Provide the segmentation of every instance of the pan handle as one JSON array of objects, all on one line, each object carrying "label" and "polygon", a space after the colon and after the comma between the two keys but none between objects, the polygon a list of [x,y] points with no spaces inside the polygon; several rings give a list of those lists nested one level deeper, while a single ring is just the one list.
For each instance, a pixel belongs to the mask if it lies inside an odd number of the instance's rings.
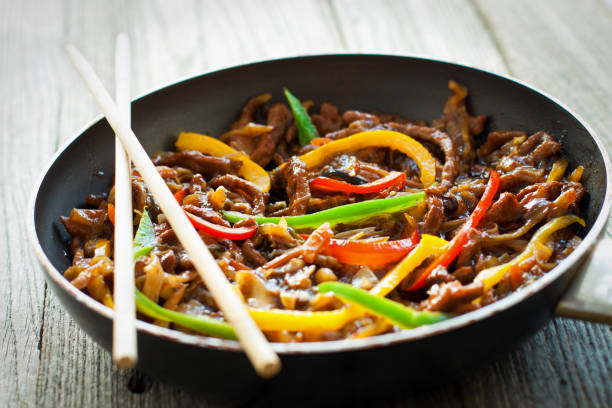
[{"label": "pan handle", "polygon": [[593,248],[591,254],[583,266],[575,275],[566,292],[558,303],[555,311],[557,315],[578,319],[612,324],[612,239],[605,238],[598,241]]}]

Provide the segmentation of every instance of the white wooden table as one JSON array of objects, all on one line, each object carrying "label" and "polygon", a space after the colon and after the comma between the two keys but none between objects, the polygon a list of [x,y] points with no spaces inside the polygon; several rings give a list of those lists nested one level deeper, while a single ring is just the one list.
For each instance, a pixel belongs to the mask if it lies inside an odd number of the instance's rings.
[{"label": "white wooden table", "polygon": [[[115,369],[107,355],[78,328],[48,290],[34,256],[27,243],[24,221],[27,200],[37,175],[60,144],[100,113],[68,62],[62,46],[71,41],[84,51],[106,84],[112,88],[115,36],[125,30],[133,41],[133,92],[137,95],[185,77],[228,66],[276,57],[335,52],[366,52],[425,56],[466,64],[514,76],[548,92],[580,113],[612,147],[612,3],[603,1],[463,0],[410,1],[304,0],[276,1],[72,1],[0,0],[0,137],[1,143],[0,266],[0,406],[211,406],[201,397]],[[462,380],[398,401],[383,401],[384,406],[566,406],[610,406],[612,399],[612,327],[557,318],[516,350]]]}]

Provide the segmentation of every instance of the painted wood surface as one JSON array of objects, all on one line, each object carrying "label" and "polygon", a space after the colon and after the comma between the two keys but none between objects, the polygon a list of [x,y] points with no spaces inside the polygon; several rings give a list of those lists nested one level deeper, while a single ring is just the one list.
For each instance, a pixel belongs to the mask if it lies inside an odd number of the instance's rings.
[{"label": "painted wood surface", "polygon": [[[72,321],[46,287],[26,237],[24,221],[27,200],[40,170],[60,145],[100,113],[70,65],[62,48],[68,42],[74,42],[86,55],[106,84],[114,84],[114,46],[117,33],[125,30],[131,38],[133,54],[133,93],[137,95],[195,74],[252,61],[296,55],[341,52],[368,52],[425,56],[471,65],[524,80],[560,99],[585,118],[612,148],[612,10],[611,1],[449,0],[421,1],[417,0],[241,1],[62,1],[0,1],[0,166],[2,173],[0,209],[0,321],[2,329],[0,333],[0,406],[213,406],[200,397],[143,377],[137,373],[118,371],[111,363],[110,355],[100,349]],[[476,406],[608,406],[612,400],[612,329],[608,326],[557,318],[510,354],[459,381],[415,394],[405,399],[384,401],[378,406]]]}]

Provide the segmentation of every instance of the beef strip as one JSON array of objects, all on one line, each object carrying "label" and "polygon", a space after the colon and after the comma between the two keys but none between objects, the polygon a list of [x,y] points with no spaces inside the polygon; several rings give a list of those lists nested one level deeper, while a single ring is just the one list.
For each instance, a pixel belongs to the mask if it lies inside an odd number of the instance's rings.
[{"label": "beef strip", "polygon": [[251,182],[230,174],[217,176],[209,182],[209,186],[216,188],[222,185],[228,189],[239,193],[245,197],[251,204],[252,208],[252,214],[263,214],[265,209],[266,197],[258,187]]},{"label": "beef strip", "polygon": [[458,281],[441,284],[434,292],[434,293],[427,301],[426,309],[436,311],[450,312],[463,303],[469,302],[483,294],[483,286],[482,282],[467,284],[469,285],[463,285]]},{"label": "beef strip", "polygon": [[321,104],[320,110],[320,114],[314,114],[311,118],[313,123],[318,131],[319,135],[324,136],[330,132],[334,132],[340,129],[343,125],[343,121],[339,114],[337,106],[326,102]]},{"label": "beef strip", "polygon": [[478,156],[487,156],[495,150],[507,142],[517,137],[527,137],[527,133],[520,131],[503,130],[489,133],[486,141],[478,150]]},{"label": "beef strip", "polygon": [[286,192],[289,199],[289,205],[282,215],[302,215],[306,213],[308,202],[311,196],[310,191],[307,174],[306,165],[302,160],[295,156],[290,159],[282,170],[286,185]]},{"label": "beef strip", "polygon": [[523,162],[528,165],[534,166],[551,156],[556,155],[561,149],[561,144],[546,132],[541,131],[532,135],[523,143],[519,146],[518,151],[519,155],[523,156]]},{"label": "beef strip", "polygon": [[428,206],[428,210],[420,224],[420,230],[421,234],[429,234],[436,235],[438,232],[444,218],[444,205],[442,199],[438,196],[432,195],[427,198]]},{"label": "beef strip", "polygon": [[241,112],[240,118],[230,126],[230,129],[237,129],[241,128],[249,123],[254,121],[255,113],[259,107],[265,104],[271,97],[271,93],[264,93],[253,98],[249,100],[243,108]]},{"label": "beef strip", "polygon": [[241,162],[228,159],[224,157],[219,157],[209,156],[194,150],[185,150],[174,153],[166,152],[156,155],[153,159],[154,165],[177,166],[184,167],[198,173],[209,176],[214,176],[220,174],[229,174],[234,173],[241,167]]},{"label": "beef strip", "polygon": [[292,117],[290,110],[283,104],[278,103],[272,106],[268,112],[267,121],[267,125],[274,127],[275,129],[261,136],[258,144],[250,155],[251,159],[263,167],[266,167],[270,162],[275,152],[276,146],[284,135]]},{"label": "beef strip", "polygon": [[522,211],[522,207],[514,194],[508,192],[504,192],[499,197],[491,206],[482,222],[482,226],[488,223],[501,223],[501,224],[513,222],[520,218]]},{"label": "beef strip", "polygon": [[507,191],[518,191],[522,187],[542,182],[546,177],[544,170],[525,167],[521,167],[511,172],[501,175],[499,190],[500,192]]},{"label": "beef strip", "polygon": [[254,242],[250,239],[246,239],[242,245],[242,250],[243,254],[247,261],[256,267],[263,266],[267,261],[255,247]]},{"label": "beef strip", "polygon": [[107,214],[106,210],[85,209],[79,209],[73,208],[69,217],[60,216],[60,219],[67,231],[73,236],[80,237],[86,239],[109,235],[109,226],[104,224],[107,219]]},{"label": "beef strip", "polygon": [[450,80],[448,85],[453,94],[447,101],[444,107],[442,116],[432,122],[432,126],[438,129],[446,131],[449,135],[454,143],[457,147],[459,155],[468,169],[476,154],[473,137],[482,131],[486,117],[485,115],[480,115],[476,117],[471,117],[466,108],[467,89],[454,81]]},{"label": "beef strip", "polygon": [[432,143],[440,148],[445,156],[445,162],[441,176],[441,181],[438,185],[428,188],[428,193],[433,194],[441,194],[451,187],[455,179],[459,173],[460,161],[457,146],[447,133],[441,131],[433,128],[422,126],[418,126],[407,124],[389,123],[385,125],[388,129],[402,133],[419,140]]}]

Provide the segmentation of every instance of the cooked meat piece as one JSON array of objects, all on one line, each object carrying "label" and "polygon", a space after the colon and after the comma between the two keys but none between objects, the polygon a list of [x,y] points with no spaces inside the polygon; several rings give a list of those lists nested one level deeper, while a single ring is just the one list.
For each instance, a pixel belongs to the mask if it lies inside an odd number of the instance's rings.
[{"label": "cooked meat piece", "polygon": [[369,130],[375,129],[377,125],[369,121],[356,121],[351,123],[348,127],[341,129],[337,131],[326,134],[326,137],[334,140],[343,138],[359,133]]},{"label": "cooked meat piece", "polygon": [[242,110],[240,118],[235,122],[231,125],[230,129],[237,129],[241,128],[250,122],[254,122],[254,118],[256,110],[270,100],[272,94],[268,93],[264,93],[253,98],[249,100]]},{"label": "cooked meat piece", "polygon": [[515,131],[503,130],[489,133],[486,141],[478,150],[478,156],[487,156],[495,150],[507,142],[517,137],[527,137],[527,133],[520,131]]},{"label": "cooked meat piece", "polygon": [[508,223],[516,221],[521,216],[522,208],[514,194],[508,192],[504,192],[499,197],[491,206],[482,222],[482,226],[488,223]]},{"label": "cooked meat piece", "polygon": [[308,202],[311,196],[310,191],[305,163],[298,158],[294,156],[287,163],[287,164],[282,171],[286,180],[286,190],[289,201],[289,206],[286,215],[302,215],[306,213]]},{"label": "cooked meat piece", "polygon": [[427,126],[426,122],[421,120],[413,121],[406,119],[398,115],[389,113],[381,112],[375,112],[375,114],[378,118],[382,124],[393,122],[403,124],[410,124],[420,126]]},{"label": "cooked meat piece", "polygon": [[264,213],[266,202],[266,197],[258,187],[251,182],[236,176],[228,174],[222,175],[216,177],[207,184],[214,188],[221,186],[223,186],[230,190],[241,194],[249,201],[252,207],[252,214],[255,215]]},{"label": "cooked meat piece", "polygon": [[472,266],[475,256],[480,249],[480,247],[483,237],[481,232],[477,229],[472,229],[468,234],[468,240],[465,244],[462,251],[458,256],[455,262],[457,267],[468,266]]},{"label": "cooked meat piece", "polygon": [[247,261],[256,267],[263,266],[267,261],[260,252],[258,252],[252,240],[247,238],[242,245],[242,252]]},{"label": "cooked meat piece", "polygon": [[374,126],[378,125],[380,122],[379,118],[376,115],[369,113],[354,110],[345,111],[342,115],[342,119],[345,125],[349,125],[354,122],[359,121],[369,122]]},{"label": "cooked meat piece", "polygon": [[60,216],[60,219],[66,229],[71,235],[87,239],[94,238],[102,235],[107,236],[109,231],[109,227],[104,225],[107,218],[107,214],[106,210],[82,209],[73,208],[69,217]]},{"label": "cooked meat piece", "polygon": [[396,123],[390,123],[385,126],[390,129],[402,133],[419,140],[431,143],[439,147],[445,155],[445,162],[441,176],[441,182],[437,185],[428,189],[428,193],[433,194],[442,194],[451,187],[455,179],[459,173],[459,156],[457,147],[449,135],[439,130],[433,128],[422,126],[408,125]]},{"label": "cooked meat piece", "polygon": [[458,281],[441,284],[435,291],[435,294],[428,299],[426,309],[436,311],[451,312],[462,303],[470,302],[483,294],[483,286],[482,282],[474,283],[467,285],[463,285]]},{"label": "cooked meat piece", "polygon": [[441,130],[445,130],[451,138],[458,150],[459,156],[466,162],[463,164],[469,165],[476,155],[474,144],[473,136],[478,134],[477,131],[482,131],[483,124],[486,120],[486,116],[482,115],[472,118],[469,114],[466,107],[467,89],[454,81],[450,80],[448,85],[453,94],[447,101],[444,107],[442,116],[432,122],[432,126]]},{"label": "cooked meat piece", "polygon": [[320,110],[320,114],[314,114],[311,118],[313,123],[316,127],[318,131],[319,135],[324,136],[330,132],[334,132],[340,129],[343,125],[343,121],[339,114],[337,106],[325,102],[321,104]]},{"label": "cooked meat piece", "polygon": [[522,144],[518,147],[518,152],[523,158],[523,162],[534,167],[545,159],[558,153],[561,149],[561,144],[546,132],[541,131],[532,135]]},{"label": "cooked meat piece", "polygon": [[224,157],[219,157],[209,156],[194,150],[184,150],[174,153],[166,152],[155,156],[153,159],[154,165],[177,166],[184,167],[198,173],[209,176],[214,176],[220,174],[234,173],[241,167],[241,162],[228,159]]},{"label": "cooked meat piece", "polygon": [[432,195],[427,198],[428,206],[428,210],[424,217],[423,221],[420,224],[420,232],[423,234],[430,234],[434,235],[437,234],[444,218],[444,205],[442,199],[438,196]]},{"label": "cooked meat piece", "polygon": [[273,128],[275,129],[261,136],[258,144],[250,155],[251,159],[263,167],[267,166],[271,160],[274,154],[276,146],[285,133],[286,130],[292,118],[290,110],[283,104],[279,103],[272,106],[268,112],[267,121],[267,125],[275,127]]},{"label": "cooked meat piece", "polygon": [[502,192],[507,191],[514,192],[519,191],[521,187],[530,185],[544,181],[546,177],[544,169],[538,169],[522,167],[511,172],[501,175],[499,191]]}]

